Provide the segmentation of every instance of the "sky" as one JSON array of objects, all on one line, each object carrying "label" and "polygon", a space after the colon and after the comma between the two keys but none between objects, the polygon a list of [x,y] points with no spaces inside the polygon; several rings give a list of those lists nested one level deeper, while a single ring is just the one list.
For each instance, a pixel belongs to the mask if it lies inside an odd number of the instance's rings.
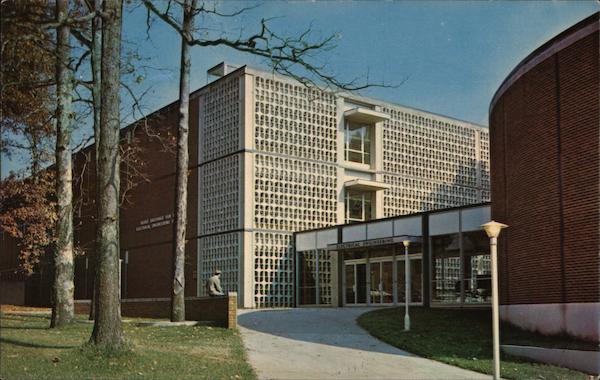
[{"label": "sky", "polygon": [[[287,1],[241,2],[229,0],[215,3],[219,10],[229,12],[251,5],[257,6],[235,17],[222,19],[199,19],[197,23],[234,38],[256,32],[262,18],[270,19],[271,28],[281,35],[296,36],[309,28],[314,41],[335,34],[336,49],[316,56],[317,63],[325,63],[329,71],[342,80],[361,78],[370,82],[400,86],[384,88],[375,87],[360,91],[363,95],[487,126],[489,104],[494,93],[511,70],[530,53],[545,42],[575,23],[600,10],[600,2],[591,0],[585,1]],[[143,81],[134,88],[139,93],[146,92],[142,99],[145,112],[149,113],[177,99],[180,52],[179,38],[168,26],[159,21],[154,21],[148,33],[146,26],[146,10],[131,0],[124,13],[123,35],[125,50],[135,48],[143,58],[142,64],[150,68],[145,71]],[[223,61],[240,65],[246,64],[268,70],[268,65],[263,58],[251,56],[223,47],[193,47],[192,51],[191,90],[199,88],[207,83],[207,69]],[[22,157],[9,160],[2,158],[2,175],[27,164]],[[82,126],[74,135],[74,140],[80,140],[91,133],[90,126]],[[124,105],[130,101],[125,96]]]}]

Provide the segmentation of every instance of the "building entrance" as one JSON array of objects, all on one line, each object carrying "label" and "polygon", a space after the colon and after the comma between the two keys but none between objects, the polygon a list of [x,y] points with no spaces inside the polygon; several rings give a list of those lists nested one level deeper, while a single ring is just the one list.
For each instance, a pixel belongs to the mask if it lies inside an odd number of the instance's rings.
[{"label": "building entrance", "polygon": [[371,259],[368,263],[366,259],[350,260],[344,262],[344,303],[346,305],[387,304],[392,304],[394,301],[394,283],[393,260],[390,256],[389,258],[383,258]]},{"label": "building entrance", "polygon": [[355,305],[366,304],[367,300],[366,262],[362,260],[357,262],[355,261],[345,263],[345,267],[344,278],[345,282],[344,289],[345,289],[344,296],[344,304]]},{"label": "building entrance", "polygon": [[[344,261],[344,269],[342,281],[344,289],[343,298],[343,305],[391,305],[405,301],[404,257],[399,255],[395,257],[391,256],[354,259]],[[411,298],[410,302],[420,304],[422,300],[422,257],[420,253],[410,255],[411,283]]]},{"label": "building entrance", "polygon": [[391,257],[390,259],[380,261],[379,260],[370,262],[370,304],[393,304],[393,263]]}]

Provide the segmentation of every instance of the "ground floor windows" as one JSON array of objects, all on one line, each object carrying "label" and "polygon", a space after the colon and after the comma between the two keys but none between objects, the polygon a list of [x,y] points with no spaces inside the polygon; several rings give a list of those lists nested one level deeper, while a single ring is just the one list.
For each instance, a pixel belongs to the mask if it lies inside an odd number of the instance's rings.
[{"label": "ground floor windows", "polygon": [[298,252],[298,262],[297,260],[298,269],[297,273],[298,277],[298,302],[303,305],[326,304],[331,304],[332,300],[332,270],[331,253],[325,250],[312,250],[310,251]]},{"label": "ground floor windows", "polygon": [[[423,281],[423,266],[421,257],[411,257],[410,261],[411,275],[411,296],[410,301],[419,303],[423,301],[423,291],[422,287]],[[404,260],[399,260],[397,263],[397,274],[398,302],[405,302],[405,264]]]},{"label": "ground floor windows", "polygon": [[489,243],[484,233],[480,231],[468,232],[435,236],[431,236],[432,270],[432,302],[444,304],[466,304],[489,303],[491,298],[491,270],[489,250]]},{"label": "ground floor windows", "polygon": [[491,299],[491,262],[489,248],[489,241],[487,237],[479,231],[467,232],[462,233],[464,266],[464,303],[489,303]]}]

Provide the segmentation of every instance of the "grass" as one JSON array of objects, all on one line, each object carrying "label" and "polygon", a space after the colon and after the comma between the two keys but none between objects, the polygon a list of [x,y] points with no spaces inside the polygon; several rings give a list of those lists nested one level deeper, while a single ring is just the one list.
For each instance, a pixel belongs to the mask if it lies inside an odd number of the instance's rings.
[{"label": "grass", "polygon": [[256,377],[251,367],[246,361],[245,351],[239,334],[236,330],[232,330],[202,326],[184,327],[137,327],[131,323],[123,323],[124,333],[128,342],[128,349],[117,354],[109,355],[99,352],[86,344],[91,334],[92,324],[78,323],[59,329],[49,329],[49,317],[42,315],[18,315],[0,314],[0,378],[5,379],[197,379],[255,379]]},{"label": "grass", "polygon": [[[465,310],[429,309],[416,307],[411,309],[411,331],[407,332],[403,331],[404,317],[404,308],[397,308],[376,310],[362,315],[358,318],[358,324],[374,336],[392,345],[418,355],[466,369],[488,374],[493,374],[492,334],[491,329],[491,312],[487,310]],[[586,379],[586,374],[555,366],[529,362],[502,354],[501,369],[501,377],[509,379],[541,379],[545,380]],[[593,347],[598,348],[594,345],[567,339],[563,337],[546,337],[521,330],[507,324],[501,324],[501,344],[541,345],[548,347]]]}]

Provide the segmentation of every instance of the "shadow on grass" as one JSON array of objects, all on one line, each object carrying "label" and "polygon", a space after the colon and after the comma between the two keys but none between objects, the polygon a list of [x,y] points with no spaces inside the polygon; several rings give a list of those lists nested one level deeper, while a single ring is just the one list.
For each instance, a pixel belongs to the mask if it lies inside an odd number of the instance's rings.
[{"label": "shadow on grass", "polygon": [[42,344],[29,342],[11,338],[0,337],[0,343],[5,343],[24,347],[37,348],[42,348],[65,349],[72,349],[80,347],[80,345],[62,345]]},{"label": "shadow on grass", "polygon": [[49,330],[50,328],[49,326],[45,327],[41,326],[0,326],[1,329],[4,330]]},{"label": "shadow on grass", "polygon": [[21,321],[25,318],[34,318],[50,320],[51,316],[48,314],[34,314],[14,313],[0,313],[0,319],[17,320]]}]

